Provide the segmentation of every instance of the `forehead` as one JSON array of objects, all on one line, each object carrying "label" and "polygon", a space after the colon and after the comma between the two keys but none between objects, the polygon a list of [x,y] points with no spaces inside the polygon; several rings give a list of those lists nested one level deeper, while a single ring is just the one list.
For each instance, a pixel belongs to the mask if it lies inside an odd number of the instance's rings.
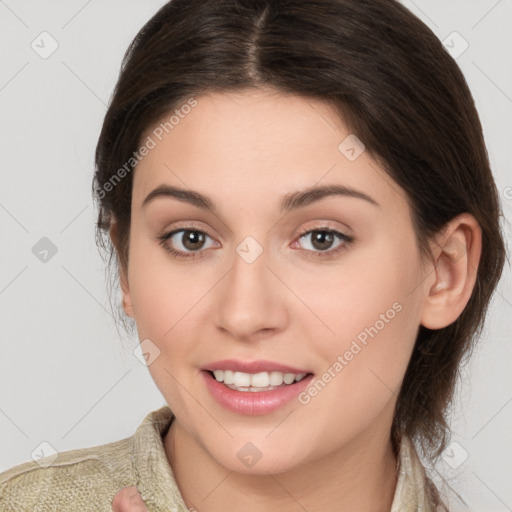
[{"label": "forehead", "polygon": [[236,191],[239,198],[247,194],[246,200],[279,198],[292,191],[310,187],[316,184],[336,183],[359,189],[370,195],[380,197],[380,201],[405,206],[405,194],[364,150],[364,147],[327,103],[318,100],[271,90],[250,89],[240,92],[218,92],[205,94],[176,107],[173,111],[145,131],[141,141],[151,139],[153,147],[137,166],[134,178],[133,203],[139,206],[148,193],[160,184],[170,184],[199,191],[205,195],[226,197],[230,191]]}]

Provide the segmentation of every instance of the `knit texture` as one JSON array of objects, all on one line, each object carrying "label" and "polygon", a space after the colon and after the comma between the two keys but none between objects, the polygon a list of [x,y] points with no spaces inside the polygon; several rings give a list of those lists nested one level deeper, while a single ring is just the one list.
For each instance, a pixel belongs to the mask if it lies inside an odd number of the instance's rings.
[{"label": "knit texture", "polygon": [[[165,406],[148,414],[132,437],[115,442],[88,448],[61,452],[51,465],[44,467],[45,459],[23,463],[0,474],[0,512],[112,512],[111,502],[118,491],[127,486],[136,486],[150,512],[188,512],[188,508],[184,502],[165,454],[163,439],[169,428],[174,416],[170,408]],[[434,512],[435,508],[428,498],[429,483],[412,443],[405,437],[401,442],[398,461],[398,480],[391,512]],[[225,511],[237,509],[232,504],[228,504]]]}]

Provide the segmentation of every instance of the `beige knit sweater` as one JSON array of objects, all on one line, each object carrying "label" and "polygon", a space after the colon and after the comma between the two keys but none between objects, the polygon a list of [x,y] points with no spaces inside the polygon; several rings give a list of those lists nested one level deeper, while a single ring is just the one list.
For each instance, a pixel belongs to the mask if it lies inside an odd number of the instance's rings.
[{"label": "beige knit sweater", "polygon": [[[147,415],[133,436],[116,442],[93,447],[62,452],[45,468],[45,459],[23,463],[0,474],[0,512],[93,512],[112,511],[111,502],[118,491],[125,486],[136,486],[150,512],[189,512],[183,500],[164,451],[163,439],[174,417],[169,407],[165,406]],[[436,509],[429,502],[426,490],[427,481],[421,464],[411,443],[405,438],[400,445],[398,481],[391,512],[432,512]],[[238,510],[235,504],[226,504],[226,512]]]}]

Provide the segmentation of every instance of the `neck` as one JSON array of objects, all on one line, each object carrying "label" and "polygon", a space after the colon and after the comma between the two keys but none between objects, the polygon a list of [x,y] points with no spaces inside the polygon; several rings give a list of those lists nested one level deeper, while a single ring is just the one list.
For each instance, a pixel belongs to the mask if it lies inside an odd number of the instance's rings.
[{"label": "neck", "polygon": [[283,473],[259,475],[236,473],[218,464],[209,454],[181,425],[175,417],[164,440],[164,447],[182,496],[190,510],[196,509],[202,512],[225,512],[227,503],[236,503],[236,508],[249,512],[260,512],[277,509],[281,512],[304,510],[375,512],[389,512],[397,483],[396,460],[388,430],[384,436],[371,431],[362,433],[347,446],[343,446],[323,457]]}]

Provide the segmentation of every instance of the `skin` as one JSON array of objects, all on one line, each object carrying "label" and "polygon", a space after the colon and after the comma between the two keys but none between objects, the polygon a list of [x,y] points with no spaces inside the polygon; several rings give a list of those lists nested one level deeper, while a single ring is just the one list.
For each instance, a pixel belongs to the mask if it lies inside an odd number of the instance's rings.
[{"label": "skin", "polygon": [[[196,98],[199,103],[140,161],[134,174],[128,267],[121,270],[124,312],[135,319],[140,341],[149,338],[161,352],[147,368],[176,417],[163,441],[166,454],[186,504],[202,512],[234,510],[327,511],[390,511],[396,484],[396,458],[391,447],[390,431],[397,397],[420,324],[435,330],[447,326],[460,315],[471,295],[481,250],[481,231],[475,219],[467,213],[453,219],[432,243],[432,261],[420,259],[406,194],[365,151],[352,162],[337,147],[351,132],[325,103],[266,89],[250,89],[236,93],[213,93]],[[257,417],[227,411],[210,396],[198,369],[211,361],[232,358],[245,360],[268,359],[305,369],[320,377],[367,327],[373,326],[397,302],[402,308],[306,406],[294,400],[277,411]],[[348,186],[372,197],[378,206],[357,197],[329,196],[283,215],[279,203],[286,194],[328,184]],[[176,259],[158,243],[158,235],[180,228],[204,230],[208,236],[194,259]],[[158,198],[142,208],[143,199],[161,183],[191,189],[209,197],[218,210],[202,209],[172,197]],[[314,245],[311,233],[301,238],[303,232],[328,228],[355,237],[351,244],[337,239],[323,250]],[[235,250],[248,235],[254,238],[264,251],[253,263],[247,263]],[[262,459],[248,469],[236,455],[248,441],[256,445]],[[166,244],[186,252],[181,233]],[[116,510],[145,510],[139,504],[122,505]],[[112,242],[117,243],[115,223],[111,231]]]}]

